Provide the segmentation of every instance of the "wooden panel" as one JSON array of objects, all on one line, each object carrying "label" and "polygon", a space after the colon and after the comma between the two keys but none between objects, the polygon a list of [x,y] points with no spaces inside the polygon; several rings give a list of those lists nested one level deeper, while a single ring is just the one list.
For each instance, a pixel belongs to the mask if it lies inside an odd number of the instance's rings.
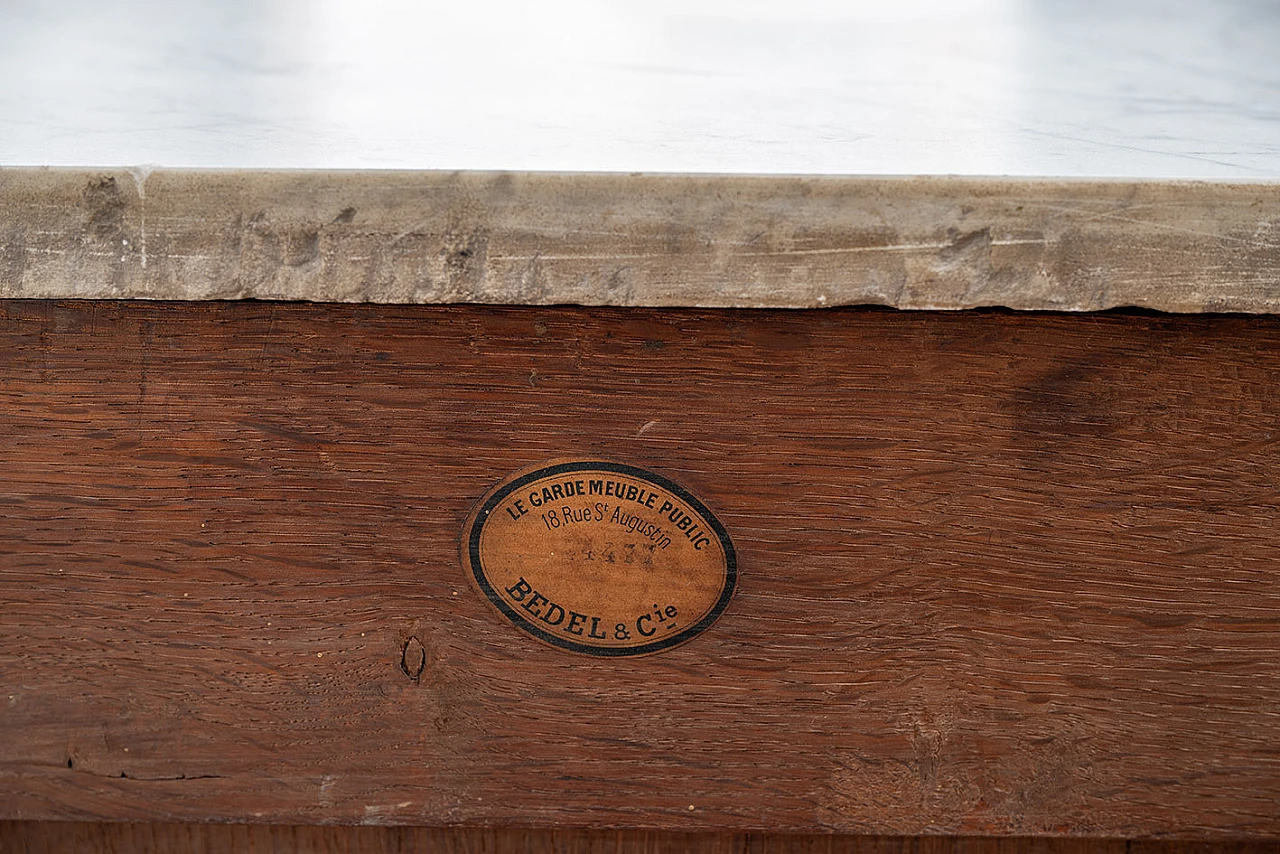
[{"label": "wooden panel", "polygon": [[[1195,838],[1280,836],[1280,550],[1276,549],[1279,321],[1273,318],[919,314],[851,310],[789,313],[17,301],[0,305],[0,686],[0,808],[6,818],[429,824]],[[601,456],[642,466],[683,482],[723,520],[738,550],[739,591],[718,624],[685,646],[639,660],[589,659],[538,644],[499,619],[464,579],[457,540],[471,503],[511,470],[563,455]],[[401,669],[405,645],[421,644],[424,671],[414,680]]]},{"label": "wooden panel", "polygon": [[1275,854],[1276,842],[1247,842],[1213,843],[1054,838],[892,837],[785,834],[633,831],[559,829],[555,830],[235,825],[152,824],[0,821],[0,853],[51,854],[74,851],[78,854],[181,851],[199,854],[411,854],[422,851],[434,854],[696,854]]}]

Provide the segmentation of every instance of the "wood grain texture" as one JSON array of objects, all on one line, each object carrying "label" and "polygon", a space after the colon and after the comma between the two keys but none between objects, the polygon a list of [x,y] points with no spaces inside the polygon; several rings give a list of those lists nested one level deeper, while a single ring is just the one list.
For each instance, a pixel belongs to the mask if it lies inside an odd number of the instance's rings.
[{"label": "wood grain texture", "polygon": [[446,828],[158,824],[74,822],[0,821],[0,854],[97,854],[136,854],[159,851],[180,851],[198,854],[413,854],[419,852],[438,854],[1275,854],[1278,843],[1233,841],[1211,843],[1058,838],[906,837],[561,829],[549,830]]},{"label": "wood grain texture", "polygon": [[[929,314],[847,310],[803,313],[14,301],[0,305],[0,810],[5,818],[340,823],[1200,839],[1280,837],[1280,585],[1277,510],[1280,320],[1272,318]],[[457,537],[473,501],[512,470],[565,454],[614,458],[678,478],[724,521],[739,553],[739,592],[714,628],[685,646],[636,661],[594,660],[542,646],[499,620],[466,583]]]},{"label": "wood grain texture", "polygon": [[264,299],[355,302],[786,308],[879,305],[918,309],[1010,308],[1088,311],[1130,306],[1181,312],[1280,313],[1280,184],[1045,180],[994,178],[879,178],[411,172],[284,172],[0,169],[0,298]]}]

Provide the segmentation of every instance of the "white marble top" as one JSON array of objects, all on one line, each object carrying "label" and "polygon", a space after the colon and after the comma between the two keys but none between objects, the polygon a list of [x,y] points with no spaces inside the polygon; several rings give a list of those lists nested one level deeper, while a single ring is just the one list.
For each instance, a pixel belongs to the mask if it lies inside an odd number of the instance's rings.
[{"label": "white marble top", "polygon": [[968,0],[860,2],[849,0],[545,0],[541,2],[370,0],[116,0],[8,0],[0,8],[0,165],[135,166],[226,168],[356,168],[832,174],[931,174],[1280,180],[1280,4],[1266,0]]}]

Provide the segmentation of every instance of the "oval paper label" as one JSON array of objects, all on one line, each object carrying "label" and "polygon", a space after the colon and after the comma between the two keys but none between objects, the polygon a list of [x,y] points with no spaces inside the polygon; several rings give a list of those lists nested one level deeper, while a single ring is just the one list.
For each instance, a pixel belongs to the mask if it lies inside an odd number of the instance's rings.
[{"label": "oval paper label", "polygon": [[498,484],[479,503],[464,527],[463,559],[479,589],[506,618],[535,638],[563,649],[599,656],[646,655],[684,643],[707,629],[725,609],[736,585],[736,556],[726,530],[703,503],[672,480],[634,466],[604,461],[565,461],[517,473]]}]

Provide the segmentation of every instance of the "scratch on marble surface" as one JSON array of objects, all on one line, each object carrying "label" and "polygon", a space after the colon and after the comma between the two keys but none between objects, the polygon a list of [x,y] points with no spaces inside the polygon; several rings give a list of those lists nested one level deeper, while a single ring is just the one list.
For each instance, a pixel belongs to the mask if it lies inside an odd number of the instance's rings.
[{"label": "scratch on marble surface", "polygon": [[140,262],[143,269],[147,268],[148,262],[146,219],[146,183],[148,178],[154,170],[153,166],[146,165],[133,167],[125,170],[133,177],[139,201],[140,235],[139,240]]},{"label": "scratch on marble surface", "polygon": [[[1203,237],[1228,243],[1236,243],[1251,247],[1265,249],[1280,249],[1280,245],[1256,238],[1250,239],[1222,233],[1189,228],[1173,224],[1156,222],[1122,215],[1115,211],[1092,211],[1086,212],[1074,207],[1051,205],[1042,203],[1028,202],[1027,204],[1044,209],[1072,215],[1082,215],[1078,218],[1082,221],[1106,220],[1125,223],[1192,236]],[[1131,207],[1123,206],[1119,209],[1128,212],[1141,209],[1175,208],[1179,205],[1142,205]]]}]

